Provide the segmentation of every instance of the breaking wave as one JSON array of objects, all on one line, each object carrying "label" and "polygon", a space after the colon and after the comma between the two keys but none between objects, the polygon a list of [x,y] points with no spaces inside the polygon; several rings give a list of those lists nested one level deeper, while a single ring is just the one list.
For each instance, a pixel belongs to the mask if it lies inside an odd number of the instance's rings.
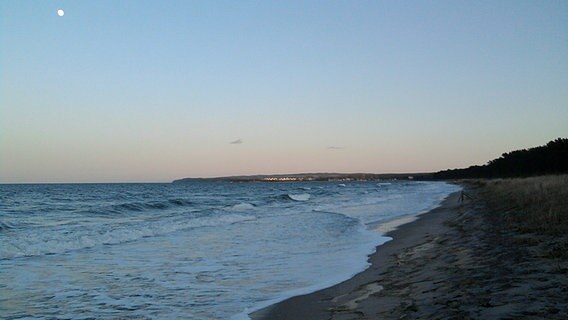
[{"label": "breaking wave", "polygon": [[311,195],[306,193],[302,193],[304,194],[288,194],[289,199],[296,201],[308,201],[311,197]]},{"label": "breaking wave", "polygon": [[163,235],[177,231],[194,228],[222,226],[256,219],[255,217],[236,214],[225,214],[200,217],[172,217],[155,221],[144,221],[136,223],[115,223],[111,224],[101,223],[92,225],[61,228],[53,228],[40,232],[33,230],[8,238],[0,249],[0,259],[8,259],[23,256],[32,256],[61,253],[81,249],[94,247],[100,245],[113,245],[137,240],[143,238]]}]

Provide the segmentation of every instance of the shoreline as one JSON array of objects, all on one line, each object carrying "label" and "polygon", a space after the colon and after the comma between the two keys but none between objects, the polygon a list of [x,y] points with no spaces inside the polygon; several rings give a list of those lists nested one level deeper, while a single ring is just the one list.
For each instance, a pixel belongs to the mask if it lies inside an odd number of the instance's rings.
[{"label": "shoreline", "polygon": [[368,257],[370,265],[367,269],[357,274],[345,281],[330,287],[304,295],[295,296],[253,312],[249,316],[252,320],[285,319],[311,320],[322,319],[330,319],[331,314],[330,310],[335,307],[351,309],[357,309],[358,301],[367,299],[372,295],[382,290],[381,283],[373,280],[395,262],[393,258],[396,253],[409,246],[422,240],[422,235],[420,231],[426,231],[426,235],[439,233],[443,227],[442,221],[447,210],[454,208],[459,196],[459,192],[454,192],[445,198],[439,206],[431,210],[421,214],[403,217],[386,222],[383,227],[381,223],[374,228],[383,231],[388,231],[382,235],[393,239],[376,247],[376,251]]},{"label": "shoreline", "polygon": [[[511,228],[500,208],[489,205],[486,193],[474,184],[462,183],[462,187],[472,197],[459,204],[460,192],[451,193],[440,206],[417,216],[416,220],[402,225],[384,235],[394,239],[376,247],[376,252],[369,256],[370,267],[350,279],[331,287],[308,294],[293,297],[254,312],[249,315],[252,320],[344,320],[367,319],[490,319],[507,318],[540,319],[568,319],[568,276],[568,260],[554,250],[568,240],[566,234],[561,237],[535,233],[524,233]],[[500,203],[506,205],[506,201],[501,198]]]}]

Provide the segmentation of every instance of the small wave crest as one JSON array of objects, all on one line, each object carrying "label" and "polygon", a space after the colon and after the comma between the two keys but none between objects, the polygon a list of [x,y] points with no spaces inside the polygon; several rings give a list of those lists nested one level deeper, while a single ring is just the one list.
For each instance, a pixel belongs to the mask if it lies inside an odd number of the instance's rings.
[{"label": "small wave crest", "polygon": [[90,209],[88,213],[92,213],[100,215],[117,214],[122,214],[134,212],[140,212],[150,210],[165,210],[174,207],[184,207],[193,205],[193,202],[183,199],[170,199],[162,201],[138,202],[131,202],[115,204],[109,206]]},{"label": "small wave crest", "polygon": [[311,197],[311,195],[307,193],[304,193],[300,194],[288,194],[289,199],[296,201],[308,201]]},{"label": "small wave crest", "polygon": [[249,203],[244,202],[242,203],[236,204],[227,208],[226,209],[226,210],[231,211],[245,211],[254,209],[255,207],[254,205]]}]

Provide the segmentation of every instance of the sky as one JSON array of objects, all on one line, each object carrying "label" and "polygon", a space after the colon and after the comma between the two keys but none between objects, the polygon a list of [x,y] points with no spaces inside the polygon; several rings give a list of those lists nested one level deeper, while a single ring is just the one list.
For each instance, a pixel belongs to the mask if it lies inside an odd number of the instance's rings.
[{"label": "sky", "polygon": [[[0,183],[45,182],[166,182],[177,178],[256,174],[313,172],[425,172],[483,164],[507,151],[538,146],[558,137],[568,137],[568,1],[147,1],[141,0],[54,1],[4,0],[0,2]],[[57,9],[64,9],[64,16],[57,16]]]}]

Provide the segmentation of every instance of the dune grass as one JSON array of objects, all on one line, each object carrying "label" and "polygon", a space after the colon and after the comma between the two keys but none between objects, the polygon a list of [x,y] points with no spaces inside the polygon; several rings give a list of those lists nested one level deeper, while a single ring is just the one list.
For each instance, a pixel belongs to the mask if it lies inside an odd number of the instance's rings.
[{"label": "dune grass", "polygon": [[566,235],[568,231],[568,175],[554,175],[525,178],[482,180],[476,180],[475,184],[481,187],[480,191],[483,195],[503,216],[509,226],[521,232],[532,232],[556,235]]}]

